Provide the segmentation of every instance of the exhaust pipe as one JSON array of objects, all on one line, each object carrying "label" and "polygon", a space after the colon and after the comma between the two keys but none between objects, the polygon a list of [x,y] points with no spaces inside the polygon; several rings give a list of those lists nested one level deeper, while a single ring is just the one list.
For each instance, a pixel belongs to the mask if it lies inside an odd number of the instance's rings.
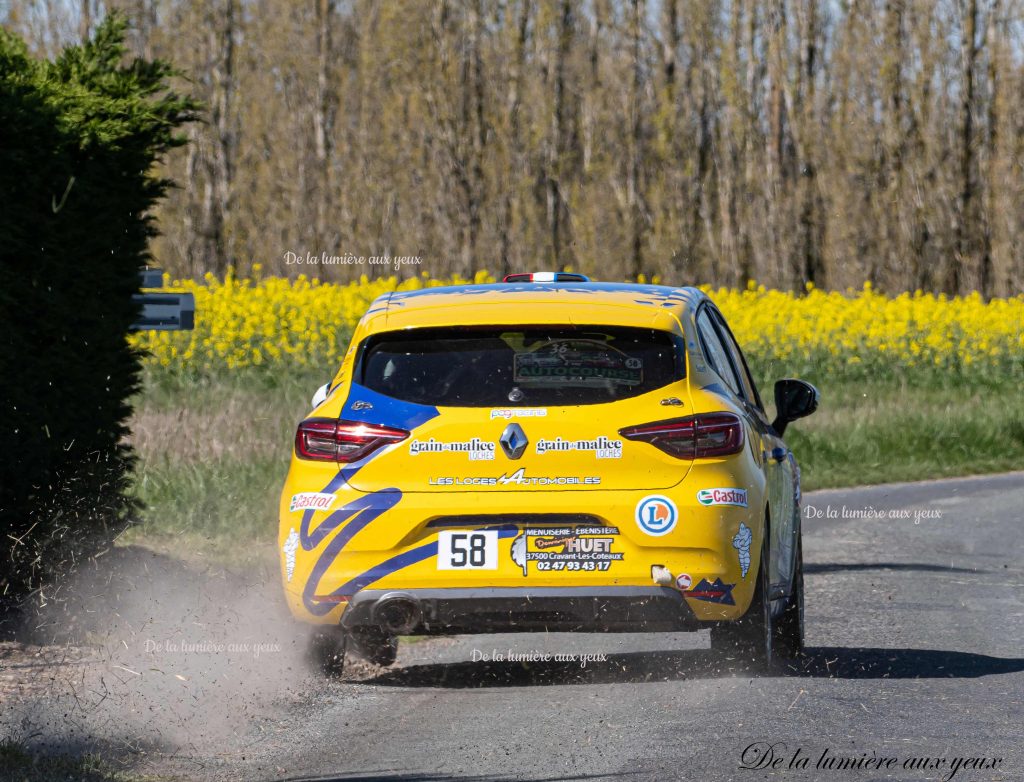
[{"label": "exhaust pipe", "polygon": [[379,625],[390,635],[404,635],[409,633],[418,626],[421,620],[422,613],[419,603],[409,596],[397,594],[384,596],[376,603],[371,614],[372,622]]}]

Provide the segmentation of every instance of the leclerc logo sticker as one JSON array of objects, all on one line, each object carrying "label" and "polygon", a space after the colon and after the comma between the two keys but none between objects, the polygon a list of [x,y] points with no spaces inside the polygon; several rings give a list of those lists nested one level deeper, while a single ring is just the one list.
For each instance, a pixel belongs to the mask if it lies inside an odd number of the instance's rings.
[{"label": "leclerc logo sticker", "polygon": [[714,488],[710,489],[702,489],[697,492],[697,501],[706,506],[723,505],[742,507],[747,507],[747,491],[742,489],[726,488]]},{"label": "leclerc logo sticker", "polygon": [[640,529],[647,534],[653,536],[662,536],[672,531],[676,524],[678,516],[676,507],[670,499],[657,495],[653,495],[644,498],[637,504],[635,512],[635,519]]}]

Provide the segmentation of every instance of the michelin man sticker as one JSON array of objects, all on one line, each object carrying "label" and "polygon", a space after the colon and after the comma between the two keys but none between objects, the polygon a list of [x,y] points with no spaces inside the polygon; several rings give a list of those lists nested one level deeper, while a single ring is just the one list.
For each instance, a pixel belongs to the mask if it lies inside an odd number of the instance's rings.
[{"label": "michelin man sticker", "polygon": [[295,529],[291,528],[290,533],[283,546],[283,551],[285,556],[286,574],[286,580],[290,582],[293,576],[295,567],[296,553],[299,543],[299,536]]},{"label": "michelin man sticker", "polygon": [[752,531],[741,521],[737,534],[733,537],[732,542],[733,547],[738,551],[739,561],[741,568],[741,576],[745,578],[750,566],[750,547],[752,540]]},{"label": "michelin man sticker", "polygon": [[525,535],[520,534],[513,542],[510,553],[513,560],[516,565],[522,568],[524,576],[527,575],[527,543]]}]

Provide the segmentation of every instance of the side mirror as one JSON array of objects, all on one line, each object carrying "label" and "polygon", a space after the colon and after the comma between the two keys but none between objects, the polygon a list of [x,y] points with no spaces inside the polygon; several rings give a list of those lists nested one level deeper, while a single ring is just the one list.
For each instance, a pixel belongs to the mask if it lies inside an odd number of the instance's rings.
[{"label": "side mirror", "polygon": [[330,383],[327,383],[318,388],[313,396],[311,402],[313,408],[315,408],[326,400],[330,387]]},{"label": "side mirror", "polygon": [[781,379],[775,383],[774,391],[776,410],[776,417],[771,425],[781,437],[789,422],[810,415],[817,409],[820,396],[818,391],[812,384],[796,379]]}]

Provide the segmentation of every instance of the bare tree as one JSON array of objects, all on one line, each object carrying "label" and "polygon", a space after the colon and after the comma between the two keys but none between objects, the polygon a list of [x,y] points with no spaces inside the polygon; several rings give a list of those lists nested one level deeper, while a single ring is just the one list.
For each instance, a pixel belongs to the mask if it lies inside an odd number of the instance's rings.
[{"label": "bare tree", "polygon": [[336,249],[336,232],[328,228],[328,216],[334,191],[333,162],[334,132],[334,118],[337,92],[332,80],[334,53],[332,32],[335,12],[335,0],[315,0],[317,27],[317,77],[316,104],[314,114],[314,146],[316,158],[315,221],[315,246],[321,259],[324,251]]},{"label": "bare tree", "polygon": [[[842,289],[869,281],[880,289],[1011,294],[1024,282],[1024,8],[1023,0],[627,0],[315,0],[301,4],[282,0],[15,0],[0,9],[0,22],[27,37],[32,52],[48,56],[93,28],[101,11],[123,10],[134,28],[129,41],[136,53],[168,58],[190,75],[178,85],[206,103],[206,122],[190,127],[191,145],[168,158],[166,172],[180,183],[157,213],[164,235],[154,248],[161,262],[177,273],[223,272],[260,263],[271,273],[294,274],[309,270],[285,263],[285,253],[418,254],[432,274],[572,266],[606,278],[660,275],[665,282],[760,283],[799,290],[806,283]],[[339,280],[393,272],[389,266],[313,270]]]},{"label": "bare tree", "polygon": [[977,218],[975,213],[976,187],[974,139],[975,66],[978,55],[977,31],[978,25],[978,0],[958,0],[961,22],[961,90],[958,157],[959,161],[959,183],[958,206],[955,217],[955,257],[948,258],[944,288],[947,293],[956,294],[963,291],[965,277],[970,274],[974,265],[976,254],[975,238],[972,234]]}]

